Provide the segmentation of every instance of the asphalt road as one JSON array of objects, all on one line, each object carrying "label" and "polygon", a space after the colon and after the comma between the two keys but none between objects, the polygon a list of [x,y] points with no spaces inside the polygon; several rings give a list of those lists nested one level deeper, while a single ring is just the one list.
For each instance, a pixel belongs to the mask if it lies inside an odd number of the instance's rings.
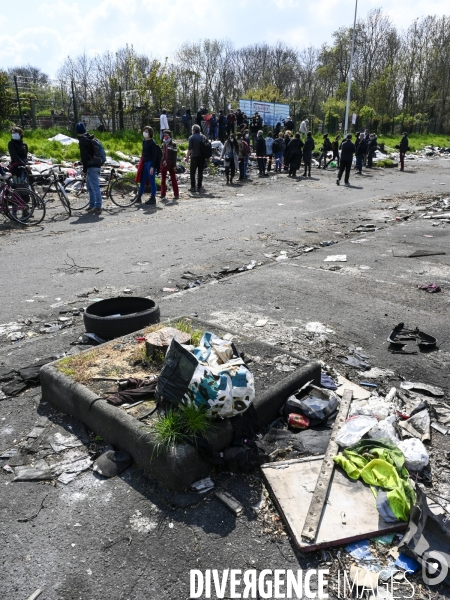
[{"label": "asphalt road", "polygon": [[[449,226],[433,227],[430,220],[419,219],[420,207],[404,195],[424,192],[425,196],[450,195],[450,162],[444,159],[410,166],[404,174],[395,170],[375,171],[353,180],[350,188],[336,186],[334,173],[314,171],[312,180],[290,181],[286,176],[249,182],[232,188],[206,180],[206,195],[192,197],[183,188],[180,202],[173,206],[158,205],[158,209],[105,210],[100,218],[82,214],[63,221],[52,211],[53,219],[32,232],[0,224],[1,292],[0,324],[26,319],[52,322],[59,315],[58,301],[88,303],[76,294],[90,291],[90,297],[107,297],[131,288],[133,294],[155,297],[160,302],[162,317],[193,314],[326,362],[349,344],[363,346],[373,365],[447,388],[450,370],[449,317],[450,261],[448,253]],[[261,482],[257,473],[250,477],[218,473],[216,483],[234,494],[246,506],[244,515],[237,519],[213,496],[188,509],[172,509],[168,494],[141,474],[135,467],[119,477],[105,481],[88,471],[66,486],[32,482],[12,483],[12,475],[0,473],[0,552],[2,568],[0,591],[1,600],[22,600],[41,587],[43,600],[189,598],[189,569],[294,569],[318,566],[321,554],[300,555],[274,519],[270,526],[249,507],[261,498]],[[39,415],[54,415],[50,407],[40,402],[39,388],[33,388],[18,397],[0,401],[0,451],[20,441],[34,425]],[[79,318],[75,327],[51,334],[26,338],[13,344],[0,336],[0,363],[18,367],[41,357],[67,350],[83,329]],[[438,352],[400,357],[387,352],[386,336],[400,320],[438,337]],[[189,282],[181,276],[188,271],[203,279],[194,289],[171,294],[161,288]],[[444,288],[440,295],[417,291],[417,284],[434,281]],[[405,257],[415,249],[438,249],[447,254],[415,258]],[[214,274],[253,263],[255,267],[218,281]],[[338,244],[303,254],[298,249],[304,245],[313,246],[324,240],[337,240]],[[375,222],[378,231],[365,234],[351,232],[357,225]],[[331,254],[346,254],[346,263],[323,262]],[[255,321],[264,316],[276,324],[256,329]],[[322,324],[327,335],[310,333],[312,323]],[[41,512],[29,522],[17,520],[36,513],[43,499]],[[397,216],[413,213],[408,221],[396,221]],[[283,251],[289,259],[274,261]],[[450,484],[442,474],[442,486]]]}]

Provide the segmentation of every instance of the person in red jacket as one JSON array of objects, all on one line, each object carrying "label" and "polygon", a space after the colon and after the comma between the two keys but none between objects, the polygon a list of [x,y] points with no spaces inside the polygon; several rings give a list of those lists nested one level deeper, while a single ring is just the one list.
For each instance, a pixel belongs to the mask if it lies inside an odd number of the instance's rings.
[{"label": "person in red jacket", "polygon": [[[166,200],[166,178],[168,173],[170,175],[174,196],[174,200],[179,200],[179,190],[176,175],[176,161],[177,153],[176,146],[172,140],[172,135],[170,130],[166,129],[163,133],[162,151],[161,170],[161,189],[160,200]],[[168,201],[169,206],[174,201]]]}]

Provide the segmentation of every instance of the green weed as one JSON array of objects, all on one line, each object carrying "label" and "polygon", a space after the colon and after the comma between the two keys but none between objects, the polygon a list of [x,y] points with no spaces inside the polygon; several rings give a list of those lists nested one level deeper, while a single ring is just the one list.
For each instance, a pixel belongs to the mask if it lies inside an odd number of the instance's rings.
[{"label": "green weed", "polygon": [[198,346],[203,335],[202,331],[197,329],[193,329],[191,321],[186,319],[181,319],[176,322],[173,326],[177,329],[191,335],[191,342],[194,346]]},{"label": "green weed", "polygon": [[186,405],[180,406],[182,421],[182,425],[186,434],[191,436],[200,435],[204,435],[212,428],[212,422],[206,407],[198,407],[194,402],[190,402]]},{"label": "green weed", "polygon": [[375,167],[390,168],[397,166],[396,165],[392,160],[388,159],[381,159],[383,160],[379,160],[375,163],[373,163],[374,168]]},{"label": "green weed", "polygon": [[171,409],[166,414],[160,415],[153,425],[155,440],[155,448],[158,453],[160,450],[167,451],[173,446],[185,443],[188,441],[188,437],[184,431],[183,425],[182,412]]}]

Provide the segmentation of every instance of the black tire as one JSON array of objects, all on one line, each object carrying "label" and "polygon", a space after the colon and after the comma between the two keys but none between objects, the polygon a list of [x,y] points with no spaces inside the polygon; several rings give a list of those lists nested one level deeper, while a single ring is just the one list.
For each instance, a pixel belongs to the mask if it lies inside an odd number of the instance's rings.
[{"label": "black tire", "polygon": [[70,218],[71,214],[71,206],[69,198],[66,191],[65,190],[61,183],[57,181],[56,183],[56,187],[59,199],[65,211],[68,215]]},{"label": "black tire", "polygon": [[115,181],[112,185],[110,191],[110,197],[113,203],[122,208],[132,206],[136,202],[139,190],[139,186],[132,178],[123,178]]},{"label": "black tire", "polygon": [[28,196],[27,209],[22,210],[23,204],[23,200],[18,199],[18,195],[21,199],[21,194],[18,194],[17,190],[14,190],[6,195],[7,209],[7,216],[13,221],[19,223],[24,226],[34,226],[40,224],[44,218],[46,213],[46,205],[36,193],[33,190],[29,189],[22,192],[23,196]]},{"label": "black tire", "polygon": [[83,180],[79,189],[73,189],[69,183],[68,186],[65,190],[72,210],[77,211],[82,210],[89,205],[89,194],[86,188],[85,180]]},{"label": "black tire", "polygon": [[[87,333],[94,333],[105,340],[110,340],[128,334],[135,332],[149,325],[158,323],[160,319],[160,311],[159,307],[153,300],[140,297],[117,297],[100,301],[88,306],[83,314],[85,328]],[[109,316],[118,314],[121,316]]]}]

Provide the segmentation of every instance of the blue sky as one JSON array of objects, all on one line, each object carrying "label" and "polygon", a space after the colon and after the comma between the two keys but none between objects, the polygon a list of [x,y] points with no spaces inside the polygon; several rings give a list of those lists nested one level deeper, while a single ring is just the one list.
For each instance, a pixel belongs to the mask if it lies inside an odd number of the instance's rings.
[{"label": "blue sky", "polygon": [[[80,0],[76,2],[60,0],[41,2],[22,0],[18,5],[10,1],[1,2],[0,15],[0,69],[30,63],[53,76],[60,62],[68,55],[76,55],[85,51],[89,54],[115,49],[132,43],[137,51],[156,57],[169,56],[182,42],[207,38],[229,38],[238,46],[263,41],[271,43],[280,39],[299,48],[330,41],[332,32],[339,27],[353,25],[354,0],[263,0],[259,2],[247,0],[114,0]],[[434,14],[450,14],[449,0],[392,0],[384,6],[377,0],[359,0],[358,15],[365,16],[370,9],[382,6],[397,27],[406,27],[414,18]]]}]

